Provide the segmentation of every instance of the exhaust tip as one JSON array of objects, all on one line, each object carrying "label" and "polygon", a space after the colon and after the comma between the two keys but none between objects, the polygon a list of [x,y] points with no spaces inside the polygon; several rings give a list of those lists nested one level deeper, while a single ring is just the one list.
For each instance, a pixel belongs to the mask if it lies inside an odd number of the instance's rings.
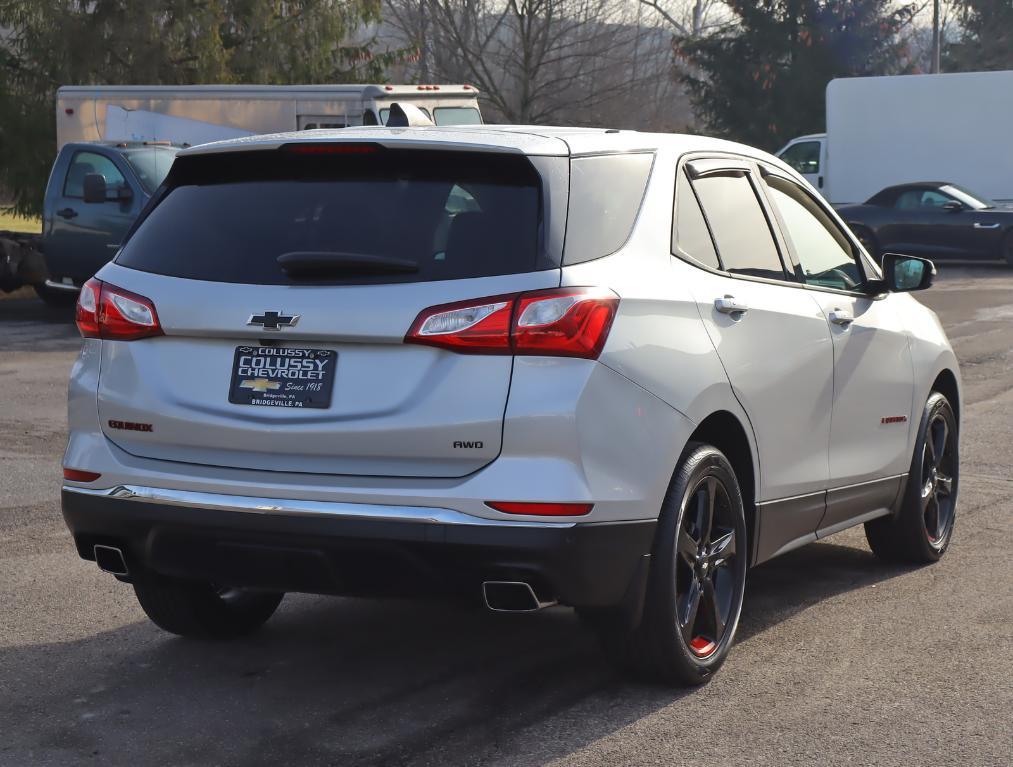
[{"label": "exhaust tip", "polygon": [[119,548],[106,545],[97,544],[93,547],[93,551],[96,563],[101,570],[114,575],[125,576],[129,574],[123,553]]},{"label": "exhaust tip", "polygon": [[544,601],[540,600],[531,585],[525,582],[505,581],[487,581],[482,584],[484,602],[489,610],[500,612],[534,612],[555,605],[556,601]]}]

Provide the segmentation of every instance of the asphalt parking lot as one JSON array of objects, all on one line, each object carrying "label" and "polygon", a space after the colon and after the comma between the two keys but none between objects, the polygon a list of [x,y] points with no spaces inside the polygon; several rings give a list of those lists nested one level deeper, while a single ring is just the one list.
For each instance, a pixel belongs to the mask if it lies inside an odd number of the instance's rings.
[{"label": "asphalt parking lot", "polygon": [[571,611],[560,607],[532,616],[505,616],[438,604],[374,602],[291,595],[260,635],[234,643],[195,643],[166,635],[147,622],[128,588],[77,557],[59,512],[65,384],[79,342],[68,311],[51,311],[30,297],[0,301],[0,765],[535,765],[1013,765],[1013,270],[998,266],[944,267],[936,286],[922,298],[940,314],[961,361],[965,387],[960,500],[954,541],[942,562],[924,569],[887,566],[873,558],[859,529],[804,548],[751,571],[738,643],[720,675],[704,688],[682,691],[631,683],[612,672]]}]

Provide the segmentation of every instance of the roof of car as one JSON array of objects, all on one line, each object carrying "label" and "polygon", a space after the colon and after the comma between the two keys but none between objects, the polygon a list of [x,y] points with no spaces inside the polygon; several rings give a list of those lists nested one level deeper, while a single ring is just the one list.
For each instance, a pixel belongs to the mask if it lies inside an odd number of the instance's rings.
[{"label": "roof of car", "polygon": [[682,134],[641,133],[636,131],[594,128],[496,125],[393,128],[373,126],[302,131],[252,136],[210,143],[182,150],[181,156],[276,148],[289,143],[368,142],[403,148],[438,148],[455,150],[509,152],[535,156],[567,156],[671,148],[682,152],[693,151],[733,152],[779,163],[770,155],[747,146],[713,138]]}]

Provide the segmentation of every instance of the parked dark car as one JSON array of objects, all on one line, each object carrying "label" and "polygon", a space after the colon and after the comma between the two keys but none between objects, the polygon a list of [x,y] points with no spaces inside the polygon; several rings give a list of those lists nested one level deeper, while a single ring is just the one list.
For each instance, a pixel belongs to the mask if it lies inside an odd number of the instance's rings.
[{"label": "parked dark car", "polygon": [[838,207],[838,211],[873,256],[891,251],[931,258],[986,259],[1004,259],[1013,267],[1013,205],[1002,206],[958,185],[945,182],[920,182],[887,187],[862,204]]},{"label": "parked dark car", "polygon": [[81,285],[113,257],[121,241],[155,190],[167,174],[179,147],[149,142],[89,142],[65,144],[53,165],[45,196],[41,245],[49,273],[49,280],[35,287],[41,298],[49,303],[72,303]]}]

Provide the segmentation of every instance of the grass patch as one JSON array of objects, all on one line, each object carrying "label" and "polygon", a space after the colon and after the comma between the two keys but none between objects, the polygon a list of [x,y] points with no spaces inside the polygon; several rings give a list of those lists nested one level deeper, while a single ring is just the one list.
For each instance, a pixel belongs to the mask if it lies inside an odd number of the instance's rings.
[{"label": "grass patch", "polygon": [[23,218],[10,213],[0,211],[0,231],[11,231],[29,233],[41,233],[41,219]]}]

